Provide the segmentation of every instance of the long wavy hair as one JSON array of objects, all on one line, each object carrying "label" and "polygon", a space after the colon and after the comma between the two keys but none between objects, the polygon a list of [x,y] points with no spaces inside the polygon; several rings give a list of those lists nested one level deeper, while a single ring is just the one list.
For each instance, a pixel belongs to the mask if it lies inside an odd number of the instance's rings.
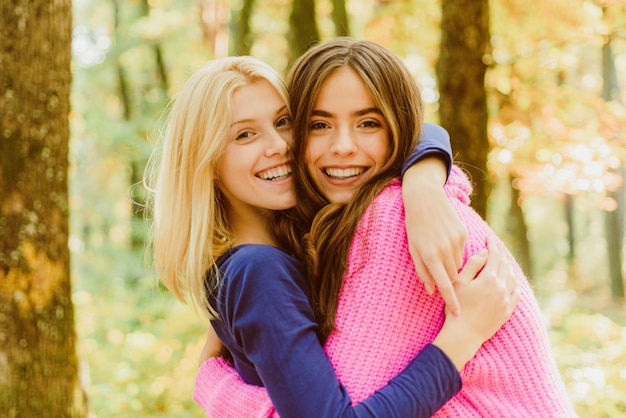
[{"label": "long wavy hair", "polygon": [[218,317],[207,301],[205,278],[206,272],[212,270],[216,279],[211,282],[215,287],[220,283],[214,261],[232,245],[233,237],[224,207],[224,198],[216,184],[216,169],[226,146],[232,117],[232,98],[235,91],[239,88],[264,79],[273,86],[285,103],[289,105],[286,87],[281,77],[272,67],[260,60],[250,57],[229,57],[210,61],[194,73],[185,83],[166,110],[165,130],[155,147],[149,161],[144,178],[144,185],[150,191],[149,206],[153,219],[149,243],[157,275],[166,287],[179,299],[184,302],[190,301],[213,319]]},{"label": "long wavy hair", "polygon": [[[393,179],[399,177],[402,165],[415,147],[420,136],[423,117],[423,106],[418,86],[403,62],[394,54],[385,48],[373,42],[342,37],[315,45],[296,61],[289,74],[287,83],[294,119],[296,190],[298,201],[297,209],[299,220],[294,227],[297,234],[305,235],[308,250],[307,259],[313,304],[319,325],[318,334],[323,342],[333,330],[339,296],[347,266],[349,248],[359,220],[375,196]],[[364,81],[376,105],[380,110],[388,125],[391,151],[387,160],[376,175],[363,186],[349,203],[343,204],[329,202],[312,181],[306,163],[311,117],[317,97],[325,81],[338,69],[347,66],[352,68]],[[308,236],[304,229],[310,227]]]}]

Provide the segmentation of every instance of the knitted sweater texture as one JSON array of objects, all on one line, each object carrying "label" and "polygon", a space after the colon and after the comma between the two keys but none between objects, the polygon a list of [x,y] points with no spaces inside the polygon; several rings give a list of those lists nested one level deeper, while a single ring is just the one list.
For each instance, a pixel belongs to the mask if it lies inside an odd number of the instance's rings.
[{"label": "knitted sweater texture", "polygon": [[[428,295],[424,287],[415,277],[416,273],[408,249],[400,181],[394,181],[375,198],[358,225],[349,252],[348,268],[340,295],[335,330],[326,342],[325,349],[340,379],[355,403],[363,400],[399,373],[426,344],[433,341],[444,321],[444,302],[438,294]],[[436,417],[570,417],[576,416],[557,368],[539,307],[529,284],[512,256],[508,253],[520,282],[521,298],[511,317],[495,335],[483,345],[461,372],[463,389],[437,413]],[[271,416],[275,413],[264,389],[245,384],[228,364],[220,359],[213,359],[203,364],[198,373],[193,397],[209,416],[250,417]],[[445,188],[468,232],[462,263],[485,246],[487,235],[499,240],[485,222],[469,205],[471,189],[467,176],[454,166]]]}]

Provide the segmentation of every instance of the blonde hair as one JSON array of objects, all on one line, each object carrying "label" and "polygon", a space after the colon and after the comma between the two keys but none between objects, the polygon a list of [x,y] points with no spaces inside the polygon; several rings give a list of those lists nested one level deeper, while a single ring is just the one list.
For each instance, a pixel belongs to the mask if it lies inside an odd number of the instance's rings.
[{"label": "blonde hair", "polygon": [[149,202],[153,218],[150,240],[154,265],[159,279],[177,298],[185,303],[190,301],[213,319],[218,316],[208,302],[206,274],[211,269],[217,279],[211,283],[215,287],[219,282],[215,260],[231,246],[233,238],[225,212],[222,194],[216,186],[215,174],[219,160],[225,148],[232,119],[232,96],[238,88],[260,80],[269,81],[288,106],[288,95],[282,78],[271,66],[253,57],[229,57],[208,62],[188,79],[168,107],[165,133],[161,135],[149,161],[144,180],[147,189],[152,192]]},{"label": "blonde hair", "polygon": [[[423,108],[420,92],[416,82],[402,61],[394,54],[382,46],[369,41],[341,37],[317,45],[311,48],[296,61],[288,76],[288,87],[293,113],[296,191],[298,200],[298,210],[302,220],[299,225],[310,225],[310,233],[306,238],[309,247],[307,261],[311,285],[312,301],[319,325],[318,332],[322,341],[333,331],[339,293],[347,267],[348,251],[359,220],[373,199],[392,179],[400,176],[401,167],[415,147],[420,136],[423,117]],[[376,175],[361,187],[348,204],[330,204],[317,187],[308,173],[306,160],[311,118],[316,99],[324,83],[335,71],[346,66],[352,68],[361,78],[366,85],[376,105],[382,113],[389,127],[390,153],[387,160]]]}]

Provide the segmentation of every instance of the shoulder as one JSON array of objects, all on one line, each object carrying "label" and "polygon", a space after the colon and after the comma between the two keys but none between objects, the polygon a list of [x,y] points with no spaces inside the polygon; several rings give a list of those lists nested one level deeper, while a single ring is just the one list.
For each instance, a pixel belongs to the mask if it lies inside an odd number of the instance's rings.
[{"label": "shoulder", "polygon": [[262,265],[267,266],[269,261],[274,262],[270,264],[287,265],[300,265],[299,261],[285,252],[278,248],[270,245],[250,244],[245,244],[231,248],[221,257],[223,260],[220,264],[223,266],[229,266],[234,265],[238,266],[245,265]]},{"label": "shoulder", "polygon": [[269,245],[251,244],[244,244],[229,249],[218,261],[218,265],[221,271],[236,271],[261,269],[265,270],[288,269],[302,269],[302,264],[297,259],[291,256],[280,249]]},{"label": "shoulder", "polygon": [[378,195],[375,196],[370,207],[383,206],[391,206],[402,200],[402,188],[400,179],[393,179],[390,183],[383,188]]},{"label": "shoulder", "polygon": [[270,287],[285,286],[285,284],[295,284],[299,287],[303,287],[304,279],[303,265],[298,260],[276,247],[265,245],[246,244],[232,248],[219,259],[218,263],[223,283],[230,287]]},{"label": "shoulder", "polygon": [[365,233],[370,234],[374,233],[388,235],[396,232],[394,226],[401,225],[404,230],[404,208],[402,196],[401,182],[397,179],[394,179],[378,193],[370,203],[360,220],[357,229],[357,234]]}]

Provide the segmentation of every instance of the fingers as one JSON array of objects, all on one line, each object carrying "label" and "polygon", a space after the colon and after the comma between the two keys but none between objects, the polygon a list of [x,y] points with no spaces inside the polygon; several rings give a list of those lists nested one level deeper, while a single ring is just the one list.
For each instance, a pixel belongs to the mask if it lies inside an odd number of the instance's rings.
[{"label": "fingers", "polygon": [[452,282],[456,280],[457,273],[454,268],[454,276],[451,278],[448,272],[448,268],[442,264],[442,260],[434,259],[428,265],[417,253],[413,257],[416,270],[419,279],[424,285],[428,294],[431,295],[434,293],[434,287],[437,286],[439,292],[451,314],[457,316],[460,312],[460,305]]},{"label": "fingers", "polygon": [[508,307],[506,313],[507,317],[512,313],[520,299],[520,286],[511,259],[505,256],[501,243],[497,243],[493,238],[488,237],[488,245],[490,249],[490,253],[494,248],[494,252],[498,251],[498,263],[497,270],[494,277],[498,288],[500,289],[499,293]]},{"label": "fingers", "polygon": [[456,250],[454,253],[455,273],[463,266],[463,252],[465,247],[465,243],[467,238],[467,229],[465,224],[461,224],[462,230],[460,234],[457,239],[457,243]]},{"label": "fingers", "polygon": [[510,299],[509,305],[510,311],[508,312],[512,313],[515,308],[520,300],[521,296],[521,290],[518,283],[516,281],[516,285],[511,294]]},{"label": "fingers", "polygon": [[498,276],[501,281],[504,288],[504,292],[507,298],[511,313],[519,301],[520,297],[520,284],[510,258],[506,257],[502,261]]},{"label": "fingers", "polygon": [[501,248],[493,238],[488,235],[486,240],[489,256],[485,268],[490,274],[494,274],[495,278],[499,277],[498,273],[503,261],[502,252]]},{"label": "fingers", "polygon": [[484,267],[488,259],[488,251],[486,248],[481,250],[468,259],[465,265],[461,271],[458,276],[457,283],[460,284],[464,284],[468,283],[475,278]]},{"label": "fingers", "polygon": [[453,284],[446,271],[440,263],[439,265],[435,266],[435,274],[433,274],[438,290],[445,303],[446,307],[452,315],[456,316],[460,314],[460,306]]},{"label": "fingers", "polygon": [[440,288],[440,293],[445,303],[446,308],[452,316],[456,316],[460,315],[461,311],[460,304],[457,297],[453,286],[447,281],[448,285],[444,288]]},{"label": "fingers", "polygon": [[431,295],[434,293],[434,286],[435,282],[424,262],[422,260],[419,253],[410,246],[409,251],[413,260],[418,278],[425,287],[428,294]]}]

